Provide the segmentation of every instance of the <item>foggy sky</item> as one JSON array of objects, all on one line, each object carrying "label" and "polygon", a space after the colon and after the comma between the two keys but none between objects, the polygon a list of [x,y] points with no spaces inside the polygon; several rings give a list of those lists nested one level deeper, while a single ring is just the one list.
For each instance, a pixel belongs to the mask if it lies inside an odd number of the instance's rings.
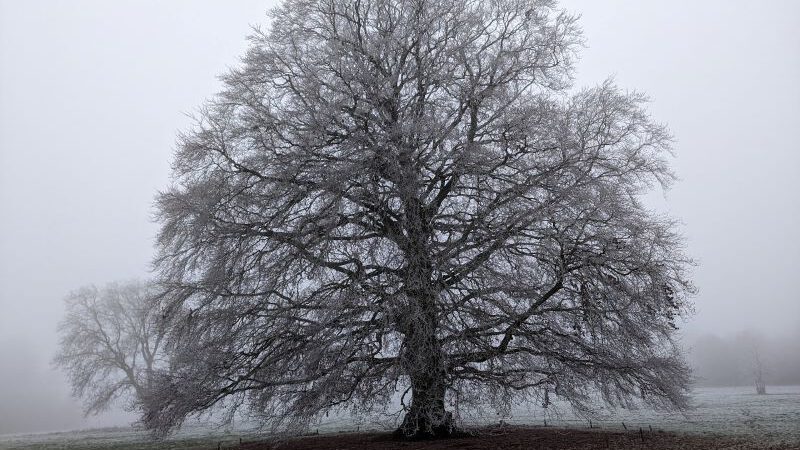
[{"label": "foggy sky", "polygon": [[[265,24],[269,0],[210,1],[0,0],[0,433],[60,429],[122,422],[126,417],[118,412],[85,422],[62,375],[48,367],[57,342],[55,327],[63,312],[62,299],[72,288],[148,276],[156,226],[152,221],[153,194],[169,184],[169,165],[177,132],[192,122],[186,117],[221,86],[215,77],[238,62],[251,24]],[[624,88],[645,91],[654,100],[649,109],[657,120],[668,124],[676,139],[673,166],[681,179],[666,195],[652,195],[652,205],[682,220],[689,253],[700,262],[694,278],[700,291],[696,299],[696,315],[683,327],[689,336],[708,334],[730,335],[744,329],[758,330],[775,338],[800,334],[800,292],[797,287],[800,246],[800,146],[797,139],[800,122],[800,2],[775,0],[760,2],[720,0],[659,2],[566,0],[561,5],[579,14],[588,44],[578,65],[577,86],[598,84],[610,75]]]}]

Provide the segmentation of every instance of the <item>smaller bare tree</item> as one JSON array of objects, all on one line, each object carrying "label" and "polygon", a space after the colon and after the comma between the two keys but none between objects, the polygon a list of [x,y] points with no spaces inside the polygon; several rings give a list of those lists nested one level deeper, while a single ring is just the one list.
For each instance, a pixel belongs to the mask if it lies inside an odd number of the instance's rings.
[{"label": "smaller bare tree", "polygon": [[748,330],[738,334],[735,339],[737,346],[745,351],[741,352],[741,363],[744,367],[749,366],[751,375],[754,382],[756,392],[759,396],[766,394],[766,386],[765,377],[766,373],[762,349],[766,346],[766,340],[764,336],[759,333]]},{"label": "smaller bare tree", "polygon": [[66,372],[73,390],[73,395],[84,400],[84,411],[86,415],[96,414],[106,409],[118,398],[124,401],[123,406],[129,410],[139,409],[142,398],[156,368],[163,365],[166,354],[164,350],[164,332],[159,320],[163,315],[154,285],[148,282],[135,281],[120,284],[116,282],[99,289],[94,286],[83,287],[71,293],[66,299],[66,316],[59,325],[60,345],[52,364]]},{"label": "smaller bare tree", "polygon": [[766,386],[764,378],[764,370],[762,360],[760,353],[760,349],[757,343],[753,342],[751,349],[751,351],[753,362],[753,373],[755,380],[756,393],[759,395],[763,395],[766,394]]}]

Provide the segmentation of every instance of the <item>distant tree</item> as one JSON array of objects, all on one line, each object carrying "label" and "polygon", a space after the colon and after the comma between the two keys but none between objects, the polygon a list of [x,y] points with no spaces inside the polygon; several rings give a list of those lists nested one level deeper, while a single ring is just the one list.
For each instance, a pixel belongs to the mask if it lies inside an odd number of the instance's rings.
[{"label": "distant tree", "polygon": [[86,415],[95,414],[104,410],[116,399],[124,399],[128,410],[138,409],[141,405],[141,399],[157,368],[164,365],[164,330],[161,326],[163,313],[153,284],[137,281],[120,284],[111,284],[99,289],[94,286],[84,287],[70,294],[66,299],[66,316],[59,325],[60,345],[53,362],[67,374],[75,396],[83,399]]},{"label": "distant tree", "polygon": [[764,370],[760,354],[758,348],[753,348],[753,372],[755,381],[756,393],[760,395],[766,394],[766,384],[764,378]]},{"label": "distant tree", "polygon": [[164,374],[148,398],[144,423],[163,432],[216,405],[247,406],[269,426],[302,426],[332,408],[350,406],[361,412],[382,408],[400,391],[405,415],[398,431],[406,437],[447,436],[454,428],[452,404],[487,400],[501,406],[515,399],[559,397],[586,411],[597,392],[608,403],[625,406],[637,398],[662,406],[685,407],[689,372],[672,339],[676,319],[689,309],[688,261],[672,220],[650,212],[639,197],[655,185],[668,186],[673,178],[667,163],[671,135],[645,113],[643,94],[621,91],[610,82],[571,94],[572,62],[581,37],[574,18],[548,0],[377,0],[341,1],[288,0],[273,12],[272,33],[256,32],[242,65],[223,77],[225,89],[203,109],[195,128],[183,136],[174,160],[174,186],[158,197],[159,246],[158,266],[174,305],[185,305],[193,314],[172,329],[173,357],[170,375]]},{"label": "distant tree", "polygon": [[756,393],[760,395],[766,394],[765,370],[762,349],[767,346],[767,341],[763,335],[755,331],[748,330],[740,333],[735,337],[735,344],[739,352],[745,360],[739,360],[743,367],[749,367],[751,379],[755,386]]}]

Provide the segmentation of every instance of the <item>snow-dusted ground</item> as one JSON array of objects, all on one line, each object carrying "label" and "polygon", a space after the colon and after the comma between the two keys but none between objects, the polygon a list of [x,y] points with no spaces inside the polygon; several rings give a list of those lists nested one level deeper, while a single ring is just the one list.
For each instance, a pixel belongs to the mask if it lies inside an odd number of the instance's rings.
[{"label": "snow-dusted ground", "polygon": [[188,426],[164,440],[158,441],[153,440],[147,432],[126,427],[103,428],[65,432],[26,434],[0,435],[0,449],[87,449],[123,449],[127,450],[140,449],[203,449],[216,448],[219,442],[222,448],[231,448],[239,443],[239,438],[248,439],[248,433],[237,433],[210,426]]},{"label": "snow-dusted ground", "polygon": [[[685,414],[660,412],[644,409],[634,411],[622,410],[607,412],[593,419],[591,426],[606,429],[623,430],[623,424],[629,430],[660,430],[699,433],[728,434],[750,436],[760,441],[792,443],[800,443],[800,386],[768,386],[768,395],[755,395],[753,387],[717,388],[698,388],[693,395],[695,408]],[[126,428],[118,428],[39,434],[15,435],[0,435],[0,449],[174,449],[215,448],[219,442],[222,448],[235,446],[241,437],[248,440],[248,433],[229,431],[196,425],[187,427],[165,441],[153,442],[145,432]],[[469,415],[465,420],[474,424],[508,423],[517,424],[543,425],[546,418],[548,426],[589,427],[589,422],[577,417],[564,408],[558,417],[549,410],[547,414],[540,408],[515,408],[511,415],[501,416],[488,412]],[[332,417],[318,424],[321,432],[362,430],[380,428],[381,423],[391,427],[391,422],[371,420],[356,421],[352,419]]]},{"label": "snow-dusted ground", "polygon": [[[623,430],[623,422],[628,430],[637,430],[641,427],[644,431],[655,430],[747,436],[778,442],[800,442],[800,386],[769,386],[767,395],[756,395],[754,387],[697,388],[693,395],[693,409],[683,414],[672,412],[654,411],[649,409],[608,411],[592,420],[592,426],[606,429]],[[541,408],[524,409],[519,407],[509,418],[499,418],[511,423],[544,425],[545,416]],[[589,422],[566,411],[559,417],[547,416],[547,424],[556,426],[589,427]]]}]

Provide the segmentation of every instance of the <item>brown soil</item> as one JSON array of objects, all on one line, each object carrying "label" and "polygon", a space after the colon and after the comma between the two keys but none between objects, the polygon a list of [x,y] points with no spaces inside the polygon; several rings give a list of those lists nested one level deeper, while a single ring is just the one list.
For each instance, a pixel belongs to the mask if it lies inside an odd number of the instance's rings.
[{"label": "brown soil", "polygon": [[254,450],[349,450],[364,449],[387,450],[448,449],[535,450],[642,449],[651,450],[674,449],[740,450],[748,449],[795,450],[800,449],[800,441],[794,445],[772,445],[728,437],[698,436],[649,431],[621,432],[534,427],[513,427],[508,426],[475,429],[465,436],[444,440],[405,442],[393,440],[391,433],[346,433],[300,437],[273,443],[267,442],[246,443],[239,448]]}]

